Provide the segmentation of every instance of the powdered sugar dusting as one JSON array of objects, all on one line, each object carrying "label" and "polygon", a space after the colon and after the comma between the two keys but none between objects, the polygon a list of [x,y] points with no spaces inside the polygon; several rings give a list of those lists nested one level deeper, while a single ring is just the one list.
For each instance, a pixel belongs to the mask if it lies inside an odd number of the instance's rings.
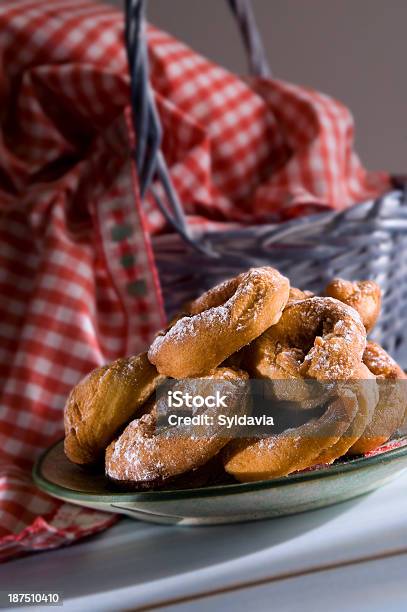
[{"label": "powdered sugar dusting", "polygon": [[224,306],[217,306],[219,307],[212,308],[192,317],[184,317],[176,322],[174,326],[164,335],[157,337],[154,341],[150,349],[151,352],[158,351],[164,341],[169,341],[177,343],[181,343],[189,338],[198,336],[199,323],[203,321],[209,326],[223,325],[229,321],[230,317],[230,312],[228,308]]}]

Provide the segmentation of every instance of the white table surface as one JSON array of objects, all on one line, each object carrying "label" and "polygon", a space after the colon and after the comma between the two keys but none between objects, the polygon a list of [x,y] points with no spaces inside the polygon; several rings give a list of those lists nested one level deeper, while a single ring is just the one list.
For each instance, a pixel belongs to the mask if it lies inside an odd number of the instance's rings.
[{"label": "white table surface", "polygon": [[125,519],[108,531],[67,548],[35,555],[10,562],[0,568],[1,589],[13,591],[62,591],[65,599],[63,611],[105,610],[116,611],[146,607],[174,610],[276,610],[305,612],[326,609],[330,611],[407,611],[407,471],[402,476],[374,493],[340,505],[291,517],[229,526],[205,527],[183,527],[161,526]]}]

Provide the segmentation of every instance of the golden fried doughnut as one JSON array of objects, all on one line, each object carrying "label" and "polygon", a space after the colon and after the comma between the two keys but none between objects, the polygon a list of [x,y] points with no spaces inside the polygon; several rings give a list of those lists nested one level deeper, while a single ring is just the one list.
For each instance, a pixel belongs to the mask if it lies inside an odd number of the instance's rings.
[{"label": "golden fried doughnut", "polygon": [[335,444],[341,437],[353,421],[359,408],[357,395],[349,389],[345,389],[338,398],[333,399],[326,411],[319,419],[313,419],[300,426],[266,438],[249,440],[237,439],[229,443],[223,452],[225,470],[239,481],[244,482],[269,479],[287,475],[295,471],[301,470],[310,466],[323,450]]},{"label": "golden fried doughnut", "polygon": [[[371,423],[379,398],[379,394],[375,376],[369,370],[362,362],[357,371],[350,381],[346,381],[342,383],[344,387],[353,390],[358,399],[358,410],[352,422],[339,440],[334,444],[322,452],[315,460],[315,464],[329,464],[341,457],[349,450],[351,446],[357,442],[367,427]],[[340,394],[340,384],[338,390]]]},{"label": "golden fried doughnut", "polygon": [[380,345],[369,341],[364,354],[363,361],[369,369],[377,378],[379,389],[379,399],[372,420],[356,443],[350,448],[350,454],[363,454],[375,449],[385,443],[403,423],[407,415],[407,377],[405,373]]},{"label": "golden fried doughnut", "polygon": [[[244,366],[245,359],[246,353],[249,347],[243,347],[241,350],[231,355],[224,363],[225,366],[238,367]],[[299,289],[294,287],[290,287],[289,294],[289,298],[286,307],[294,302],[315,296],[311,291],[303,291]],[[190,305],[185,307],[187,309],[183,311],[186,312],[192,307]]]},{"label": "golden fried doughnut", "polygon": [[64,446],[67,457],[73,462],[79,464],[88,464],[97,462],[106,447],[114,438],[119,428],[129,421],[146,401],[156,388],[162,379],[154,366],[149,363],[145,353],[138,356],[119,359],[108,365],[95,369],[74,387],[67,401],[64,412],[65,436]]},{"label": "golden fried doughnut", "polygon": [[[352,308],[333,298],[312,297],[292,304],[286,307],[278,323],[270,328],[250,345],[247,351],[245,365],[251,375],[256,378],[268,379],[272,387],[272,393],[276,399],[315,405],[319,401],[316,381],[328,381],[349,379],[360,366],[366,342],[366,333],[358,313]],[[306,379],[315,379],[308,383]]]},{"label": "golden fried doughnut", "polygon": [[365,364],[374,375],[381,378],[391,380],[403,379],[407,378],[406,374],[393,358],[377,343],[370,341],[367,344],[363,357],[363,361]]},{"label": "golden fried doughnut", "polygon": [[[157,416],[160,412],[159,399],[151,413],[131,422],[118,439],[111,443],[106,452],[105,463],[106,475],[119,484],[158,487],[176,477],[201,467],[217,454],[231,438],[224,426],[220,425],[215,418],[219,408],[206,408],[204,414],[215,417],[212,424],[182,428],[177,426],[156,430]],[[197,385],[201,395],[206,395],[202,390],[202,384],[207,386],[207,393],[212,394],[215,383],[231,399],[227,408],[222,408],[222,414],[244,414],[247,408],[247,384],[248,376],[245,372],[228,368],[219,368],[211,374],[200,379],[192,379],[176,383],[174,389],[195,389]]]},{"label": "golden fried doughnut", "polygon": [[165,333],[155,339],[148,353],[148,357],[161,374],[175,378],[183,378],[205,374],[215,368],[231,355],[256,338],[272,325],[278,321],[287,302],[289,293],[289,281],[273,268],[264,267],[253,269],[221,284],[210,290],[190,305],[190,315],[180,319]]},{"label": "golden fried doughnut", "polygon": [[287,306],[297,301],[300,301],[314,296],[314,294],[310,291],[306,290],[304,291],[294,287],[290,287],[289,298]]},{"label": "golden fried doughnut", "polygon": [[377,320],[380,313],[381,305],[381,288],[373,281],[366,280],[353,282],[337,278],[332,280],[325,289],[324,295],[337,299],[347,304],[357,310],[367,331],[370,332]]},{"label": "golden fried doughnut", "polygon": [[128,491],[171,489],[192,489],[210,486],[222,485],[235,483],[233,477],[226,473],[219,453],[206,463],[198,468],[182,474],[162,480],[154,482],[121,482],[114,482],[117,486]]}]

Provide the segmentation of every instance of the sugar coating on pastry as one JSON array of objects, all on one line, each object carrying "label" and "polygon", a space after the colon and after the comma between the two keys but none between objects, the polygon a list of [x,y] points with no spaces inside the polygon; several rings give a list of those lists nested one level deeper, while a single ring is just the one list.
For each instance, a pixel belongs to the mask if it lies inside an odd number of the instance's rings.
[{"label": "sugar coating on pastry", "polygon": [[[157,430],[157,415],[159,408],[155,402],[151,412],[131,422],[124,431],[106,450],[105,462],[106,476],[119,483],[149,483],[153,486],[179,475],[201,467],[219,452],[230,439],[230,434],[214,420],[211,426],[181,429],[176,426]],[[206,385],[209,395],[215,387],[226,393],[229,400],[227,409],[222,408],[222,413],[233,415],[246,410],[245,403],[247,395],[246,383],[248,379],[247,373],[229,368],[218,368],[213,373],[201,378],[196,384]],[[195,381],[181,381],[175,385],[177,389],[188,388]],[[206,414],[216,415],[216,408],[205,410]]]},{"label": "sugar coating on pastry", "polygon": [[342,392],[340,396],[332,399],[329,406],[322,416],[317,419],[312,419],[296,428],[288,429],[281,433],[261,439],[243,440],[234,440],[227,445],[223,451],[225,471],[240,481],[245,482],[263,480],[284,476],[310,466],[323,450],[335,444],[345,432],[356,416],[358,409],[358,400],[356,395],[348,388]]},{"label": "sugar coating on pastry", "polygon": [[[322,451],[320,455],[314,460],[315,464],[329,464],[346,454],[351,447],[360,439],[366,429],[372,422],[379,399],[379,391],[374,374],[362,363],[350,380],[342,382],[342,386],[353,391],[357,397],[358,405],[358,410],[352,422],[338,441],[333,445]],[[341,385],[336,385],[337,392],[341,393]]]},{"label": "sugar coating on pastry", "polygon": [[161,374],[175,378],[182,378],[202,375],[218,366],[230,356],[259,336],[269,327],[278,321],[288,300],[289,292],[289,281],[274,268],[265,267],[252,269],[215,287],[190,304],[188,316],[182,317],[167,331],[156,337],[149,350],[148,357]]},{"label": "sugar coating on pastry", "polygon": [[407,376],[401,368],[381,346],[373,342],[368,342],[362,361],[377,378],[379,393],[379,400],[377,404],[371,421],[366,427],[363,433],[350,449],[350,454],[363,454],[375,449],[386,442],[406,420],[407,416]]},{"label": "sugar coating on pastry", "polygon": [[324,296],[335,298],[352,307],[358,312],[367,331],[369,333],[374,326],[379,316],[381,307],[381,289],[374,281],[366,280],[352,282],[338,278],[332,280],[325,289]]},{"label": "sugar coating on pastry", "polygon": [[406,379],[407,377],[405,373],[402,369],[392,357],[377,343],[370,341],[367,344],[363,357],[364,362],[372,373],[379,377],[387,379]]},{"label": "sugar coating on pastry", "polygon": [[158,385],[162,379],[155,368],[148,360],[145,353],[137,356],[119,359],[108,365],[95,369],[74,387],[69,396],[64,411],[65,438],[64,447],[66,455],[72,462],[80,464],[89,464],[97,462],[103,455],[105,449],[115,436],[119,428],[128,422],[143,405]]},{"label": "sugar coating on pastry", "polygon": [[247,366],[251,374],[259,378],[265,378],[286,380],[292,378],[312,378],[318,380],[336,380],[350,377],[361,362],[366,343],[366,333],[358,313],[352,308],[333,298],[312,297],[298,302],[294,302],[285,309],[278,323],[270,328],[261,336],[253,342],[247,355]]}]

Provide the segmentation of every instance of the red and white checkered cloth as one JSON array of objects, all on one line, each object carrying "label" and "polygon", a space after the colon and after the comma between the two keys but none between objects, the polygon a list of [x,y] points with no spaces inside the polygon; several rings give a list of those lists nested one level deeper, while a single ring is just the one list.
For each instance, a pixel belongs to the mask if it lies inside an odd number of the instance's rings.
[{"label": "red and white checkered cloth", "polygon": [[[92,368],[123,355],[141,352],[165,320],[149,237],[153,232],[166,231],[163,218],[148,198],[141,209],[134,167],[130,159],[131,146],[129,84],[123,38],[123,14],[115,9],[85,0],[9,0],[0,6],[0,235],[0,556],[2,560],[32,551],[61,546],[113,524],[112,516],[61,503],[39,492],[32,484],[29,470],[40,453],[63,434],[63,405],[70,388]],[[242,81],[151,26],[149,40],[152,78],[164,131],[164,153],[190,223],[201,229],[231,223],[253,223],[290,217],[320,208],[343,208],[388,189],[388,175],[366,173],[352,149],[352,119],[346,108],[325,95],[278,81]]]}]

